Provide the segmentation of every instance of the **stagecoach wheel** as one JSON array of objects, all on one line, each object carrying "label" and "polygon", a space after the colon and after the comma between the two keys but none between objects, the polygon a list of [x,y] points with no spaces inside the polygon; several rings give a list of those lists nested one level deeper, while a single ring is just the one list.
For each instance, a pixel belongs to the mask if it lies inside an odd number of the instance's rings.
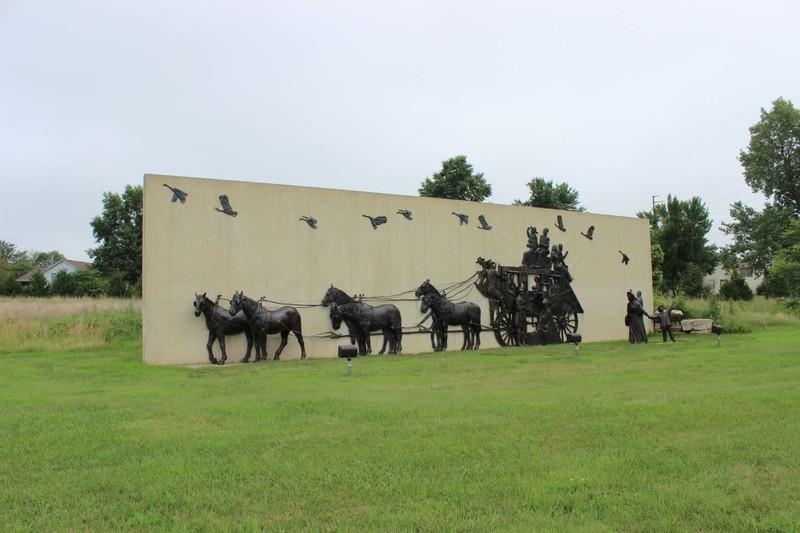
[{"label": "stagecoach wheel", "polygon": [[561,342],[567,342],[567,334],[573,334],[577,332],[578,324],[578,318],[577,313],[572,305],[567,302],[560,302],[553,311],[553,315],[558,331]]},{"label": "stagecoach wheel", "polygon": [[503,311],[497,317],[492,320],[492,325],[497,342],[502,346],[516,345],[517,341],[514,337],[513,331],[515,330],[513,320],[513,315],[508,311]]}]

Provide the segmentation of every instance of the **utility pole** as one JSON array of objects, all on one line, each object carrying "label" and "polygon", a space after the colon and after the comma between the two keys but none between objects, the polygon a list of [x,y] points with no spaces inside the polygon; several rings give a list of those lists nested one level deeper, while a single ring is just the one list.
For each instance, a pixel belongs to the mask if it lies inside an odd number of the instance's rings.
[{"label": "utility pole", "polygon": [[655,200],[660,197],[657,195],[653,195],[652,198],[652,205],[654,210],[656,204],[661,204],[665,202],[661,200]]}]

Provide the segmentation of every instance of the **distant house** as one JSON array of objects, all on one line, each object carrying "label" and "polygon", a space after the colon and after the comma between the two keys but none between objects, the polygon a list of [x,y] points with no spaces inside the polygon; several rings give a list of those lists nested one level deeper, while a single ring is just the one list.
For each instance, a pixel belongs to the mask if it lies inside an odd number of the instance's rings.
[{"label": "distant house", "polygon": [[[92,263],[88,262],[73,260],[64,259],[48,267],[42,271],[48,283],[52,283],[56,275],[62,271],[66,271],[69,273],[88,269]],[[28,285],[31,281],[31,276],[39,269],[38,268],[29,271],[16,280],[23,285]]]},{"label": "distant house", "polygon": [[[721,286],[730,279],[730,274],[724,270],[722,266],[717,266],[713,272],[704,278],[705,285],[709,287],[714,294],[719,294]],[[757,287],[761,284],[763,278],[760,276],[754,276],[752,267],[744,263],[738,267],[739,272],[755,295]]]}]

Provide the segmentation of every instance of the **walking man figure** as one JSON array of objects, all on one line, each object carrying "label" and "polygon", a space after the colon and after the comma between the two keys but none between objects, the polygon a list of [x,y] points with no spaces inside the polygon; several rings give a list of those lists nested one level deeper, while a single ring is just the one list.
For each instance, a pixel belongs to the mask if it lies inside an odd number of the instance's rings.
[{"label": "walking man figure", "polygon": [[662,305],[659,305],[656,313],[650,317],[654,322],[657,320],[659,321],[664,343],[667,343],[667,335],[669,335],[670,339],[673,343],[676,342],[672,331],[670,318],[670,314],[674,306],[674,301],[666,311]]}]

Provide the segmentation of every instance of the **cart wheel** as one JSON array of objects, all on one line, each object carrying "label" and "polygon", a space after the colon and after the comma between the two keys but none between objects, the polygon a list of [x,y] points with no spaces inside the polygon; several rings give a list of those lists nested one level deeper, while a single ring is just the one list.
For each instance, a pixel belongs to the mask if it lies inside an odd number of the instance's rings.
[{"label": "cart wheel", "polygon": [[558,331],[561,342],[567,342],[567,333],[572,334],[577,332],[578,326],[578,318],[577,313],[572,305],[567,302],[560,302],[552,312]]},{"label": "cart wheel", "polygon": [[502,346],[516,345],[517,341],[512,333],[514,329],[513,318],[512,314],[508,311],[503,311],[492,321],[492,325],[497,342]]}]

